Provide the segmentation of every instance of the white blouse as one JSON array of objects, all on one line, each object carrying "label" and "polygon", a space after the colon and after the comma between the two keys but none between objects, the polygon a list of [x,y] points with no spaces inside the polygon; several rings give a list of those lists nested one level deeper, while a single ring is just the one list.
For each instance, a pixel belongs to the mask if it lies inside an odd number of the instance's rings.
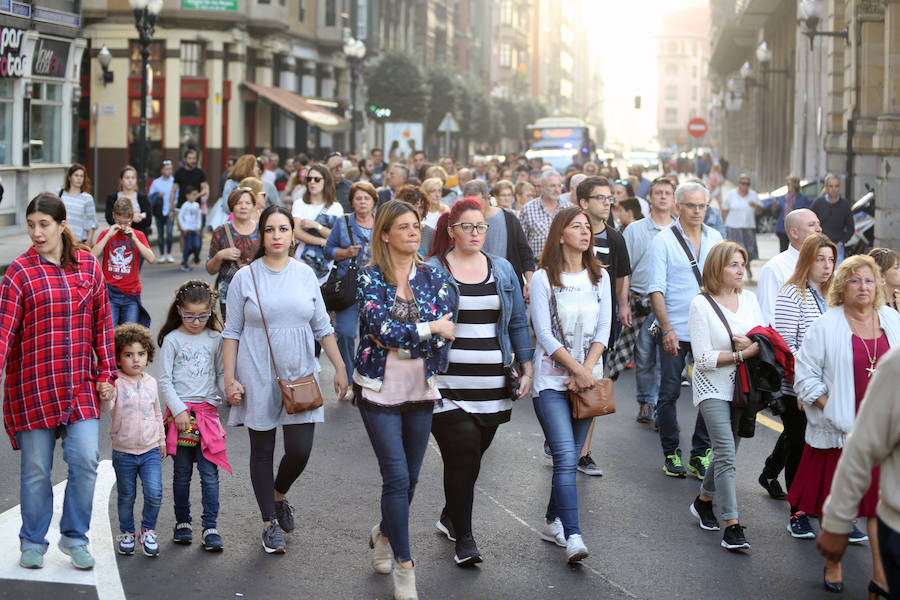
[{"label": "white blouse", "polygon": [[[730,363],[722,366],[716,366],[719,354],[723,352],[732,353],[731,340],[723,323],[706,298],[698,294],[692,301],[690,307],[689,325],[692,353],[694,358],[693,379],[692,385],[694,406],[698,405],[704,400],[712,398],[731,401],[735,380],[736,366]],[[748,290],[743,290],[738,299],[738,310],[733,312],[719,303],[719,306],[726,318],[733,335],[744,335],[756,326],[764,326],[764,321],[756,295]]]}]

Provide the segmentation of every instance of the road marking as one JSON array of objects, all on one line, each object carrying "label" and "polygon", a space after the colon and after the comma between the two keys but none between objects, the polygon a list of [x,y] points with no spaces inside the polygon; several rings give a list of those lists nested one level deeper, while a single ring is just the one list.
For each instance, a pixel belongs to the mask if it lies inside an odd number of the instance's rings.
[{"label": "road marking", "polygon": [[779,433],[782,433],[784,429],[782,424],[777,422],[770,418],[759,412],[756,416],[756,420],[763,425]]},{"label": "road marking", "polygon": [[[520,524],[535,534],[536,537],[540,538],[540,532],[526,521],[482,488],[476,483],[474,489],[483,495],[498,507]],[[621,585],[615,582],[601,572],[583,561],[579,563],[581,566],[602,579],[608,584],[623,593],[629,598],[639,599],[640,598]],[[441,457],[441,451],[433,439],[429,441],[429,447]]]},{"label": "road marking", "polygon": [[65,479],[53,487],[53,514],[47,536],[50,545],[44,557],[44,567],[40,569],[24,569],[17,564],[20,556],[18,534],[22,523],[20,505],[16,506],[0,514],[0,554],[6,558],[0,562],[0,580],[8,579],[92,586],[96,587],[99,600],[124,600],[125,596],[118,570],[110,525],[108,504],[111,490],[116,480],[115,473],[110,460],[104,460],[99,463],[92,506],[92,516],[90,529],[91,549],[96,564],[93,570],[83,571],[73,568],[68,557],[58,550],[57,545],[60,538],[59,526],[66,483]]}]

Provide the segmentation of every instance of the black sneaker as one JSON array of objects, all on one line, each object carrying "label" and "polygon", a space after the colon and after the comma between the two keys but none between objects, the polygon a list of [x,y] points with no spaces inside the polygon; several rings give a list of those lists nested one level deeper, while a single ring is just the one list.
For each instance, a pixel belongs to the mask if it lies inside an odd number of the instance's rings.
[{"label": "black sneaker", "polygon": [[295,528],[293,513],[293,510],[286,499],[286,498],[281,501],[276,501],[275,506],[276,518],[280,527],[283,532],[288,533],[292,532]]},{"label": "black sneaker", "polygon": [[224,546],[223,541],[216,528],[208,528],[203,530],[202,534],[203,548],[208,552],[221,552]]},{"label": "black sneaker", "polygon": [[701,528],[708,531],[719,531],[720,527],[714,514],[712,508],[712,501],[702,501],[698,495],[690,506],[690,513],[699,520]]},{"label": "black sneaker", "polygon": [[663,470],[665,475],[672,477],[682,478],[686,478],[686,470],[682,462],[680,451],[676,450],[676,452],[668,455],[666,455]]},{"label": "black sneaker", "polygon": [[794,538],[803,539],[812,539],[816,537],[816,535],[809,521],[807,513],[799,511],[790,516],[790,522],[788,526],[788,530]]},{"label": "black sneaker", "polygon": [[173,532],[173,542],[179,544],[191,544],[192,540],[192,530],[191,523],[187,522],[183,522],[176,525]]},{"label": "black sneaker", "polygon": [[695,475],[701,482],[704,478],[710,462],[711,449],[707,449],[703,455],[696,456],[692,456],[689,461],[687,468],[688,471]]},{"label": "black sneaker", "polygon": [[456,542],[457,540],[454,527],[452,521],[447,513],[443,511],[438,522],[436,522],[435,527],[451,541]]},{"label": "black sneaker", "polygon": [[281,528],[278,523],[273,522],[262,532],[262,542],[263,548],[266,553],[276,553],[280,554],[285,552],[285,544]]},{"label": "black sneaker", "polygon": [[859,530],[855,520],[852,525],[852,530],[849,536],[849,543],[860,544],[870,540],[867,534]]},{"label": "black sneaker", "polygon": [[582,473],[592,476],[602,476],[604,471],[594,462],[589,452],[588,454],[580,458],[577,464],[577,470]]},{"label": "black sneaker", "polygon": [[460,566],[467,565],[473,565],[482,562],[482,558],[475,543],[473,536],[469,533],[460,537],[456,542],[456,553],[454,557],[455,563]]},{"label": "black sneaker", "polygon": [[636,418],[636,422],[645,424],[650,423],[652,416],[652,408],[649,403],[643,402],[639,406],[639,412]]},{"label": "black sneaker", "polygon": [[733,551],[750,549],[750,545],[747,541],[743,533],[745,527],[738,524],[734,524],[725,528],[724,534],[721,543],[722,547]]},{"label": "black sneaker", "polygon": [[772,499],[781,500],[786,499],[786,494],[777,478],[769,480],[764,473],[760,475],[758,480],[760,484],[767,492]]}]

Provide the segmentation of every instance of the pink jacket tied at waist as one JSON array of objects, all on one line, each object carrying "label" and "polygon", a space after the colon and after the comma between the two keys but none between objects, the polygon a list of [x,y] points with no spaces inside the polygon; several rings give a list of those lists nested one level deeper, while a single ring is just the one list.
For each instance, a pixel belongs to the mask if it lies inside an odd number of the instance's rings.
[{"label": "pink jacket tied at waist", "polygon": [[[189,410],[193,412],[197,421],[197,427],[200,433],[200,445],[202,453],[207,460],[226,470],[229,474],[233,474],[226,455],[226,448],[225,439],[226,433],[219,420],[217,407],[207,402],[189,403]],[[166,430],[166,444],[167,454],[174,457],[177,450],[177,443],[178,431],[173,422]],[[167,408],[164,422],[171,415],[171,411]]]}]

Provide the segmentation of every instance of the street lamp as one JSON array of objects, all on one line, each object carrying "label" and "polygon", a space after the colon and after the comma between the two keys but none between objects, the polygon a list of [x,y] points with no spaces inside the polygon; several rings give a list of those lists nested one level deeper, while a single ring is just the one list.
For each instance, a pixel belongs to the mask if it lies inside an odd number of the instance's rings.
[{"label": "street lamp", "polygon": [[97,58],[102,70],[102,79],[104,86],[114,81],[113,72],[109,71],[109,66],[111,62],[112,56],[106,45],[104,44],[98,53]]},{"label": "street lamp", "polygon": [[351,123],[350,146],[347,150],[349,154],[356,151],[356,131],[358,126],[357,121],[358,117],[357,112],[357,92],[358,70],[360,65],[366,54],[366,45],[361,41],[350,36],[344,44],[343,50],[350,69],[350,82],[351,86],[350,97]]},{"label": "street lamp", "polygon": [[841,31],[817,31],[818,25],[826,16],[826,7],[825,0],[802,0],[799,5],[799,16],[798,23],[805,23],[806,29],[803,33],[809,38],[811,52],[813,49],[813,44],[815,36],[838,37],[842,38],[849,44],[849,32],[848,27]]},{"label": "street lamp", "polygon": [[744,81],[746,88],[754,87],[758,87],[762,89],[766,89],[765,84],[757,81],[753,76],[753,71],[749,63],[750,62],[745,62],[742,66],[739,72],[740,76]]},{"label": "street lamp", "polygon": [[149,48],[155,28],[157,17],[163,6],[163,0],[128,0],[134,15],[136,28],[139,34],[139,42],[141,46],[141,92],[138,158],[137,163],[139,190],[143,192],[146,188],[147,166],[148,161],[147,142],[147,113],[148,79]]},{"label": "street lamp", "polygon": [[772,69],[768,66],[772,60],[773,53],[768,47],[766,41],[762,41],[756,52],[756,56],[757,60],[760,65],[761,74],[766,75],[770,73],[778,73],[790,78],[790,71],[787,69]]}]

